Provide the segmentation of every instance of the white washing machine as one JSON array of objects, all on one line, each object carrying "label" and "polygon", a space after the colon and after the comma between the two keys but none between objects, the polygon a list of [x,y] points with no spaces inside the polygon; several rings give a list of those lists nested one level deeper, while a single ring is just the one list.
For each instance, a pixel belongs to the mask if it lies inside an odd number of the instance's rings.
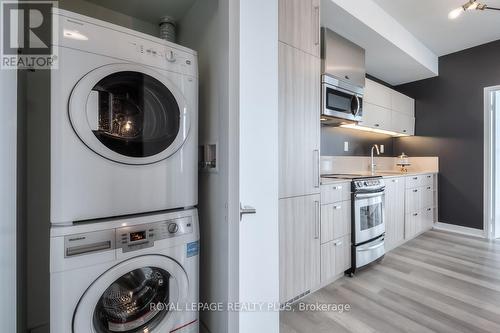
[{"label": "white washing machine", "polygon": [[187,333],[199,333],[199,317],[197,312],[199,273],[199,231],[197,209],[138,217],[126,219],[117,219],[103,222],[51,228],[50,317],[51,333],[108,333],[112,332]]},{"label": "white washing machine", "polygon": [[51,223],[56,224],[70,224],[75,221],[87,220],[156,211],[193,207],[197,204],[198,78],[196,52],[175,44],[108,23],[62,10],[55,10],[54,18],[58,23],[59,34],[54,46],[58,48],[57,69],[51,70]]}]

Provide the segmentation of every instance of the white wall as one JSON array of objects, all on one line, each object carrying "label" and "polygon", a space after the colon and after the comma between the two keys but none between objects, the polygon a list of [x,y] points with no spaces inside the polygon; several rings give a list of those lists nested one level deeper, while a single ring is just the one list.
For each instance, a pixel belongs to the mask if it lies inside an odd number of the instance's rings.
[{"label": "white wall", "polygon": [[0,131],[0,182],[1,186],[0,205],[0,288],[1,292],[0,303],[0,320],[3,332],[16,332],[16,244],[16,192],[17,182],[16,178],[17,142],[17,71],[13,70],[0,70],[0,98],[1,104],[0,108],[2,121]]}]

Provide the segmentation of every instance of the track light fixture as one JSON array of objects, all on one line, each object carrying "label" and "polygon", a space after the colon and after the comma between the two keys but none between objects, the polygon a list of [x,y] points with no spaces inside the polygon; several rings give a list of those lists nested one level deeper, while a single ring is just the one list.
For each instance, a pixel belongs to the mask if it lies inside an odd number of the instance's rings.
[{"label": "track light fixture", "polygon": [[450,19],[454,19],[458,18],[461,14],[468,10],[495,10],[500,11],[500,8],[498,8],[490,7],[485,4],[480,3],[476,0],[469,0],[468,2],[461,6],[453,10],[448,14],[448,18]]}]

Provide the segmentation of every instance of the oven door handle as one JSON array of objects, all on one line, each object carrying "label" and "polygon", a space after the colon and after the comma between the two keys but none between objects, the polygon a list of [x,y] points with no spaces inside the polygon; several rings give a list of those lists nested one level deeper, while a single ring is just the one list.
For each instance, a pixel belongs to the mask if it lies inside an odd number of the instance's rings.
[{"label": "oven door handle", "polygon": [[357,193],[353,196],[356,198],[362,199],[365,198],[370,198],[384,195],[384,191],[378,191],[380,192],[366,193]]},{"label": "oven door handle", "polygon": [[385,238],[382,238],[380,242],[378,244],[365,248],[361,248],[357,250],[361,252],[366,251],[370,251],[381,247],[384,246],[385,242]]}]

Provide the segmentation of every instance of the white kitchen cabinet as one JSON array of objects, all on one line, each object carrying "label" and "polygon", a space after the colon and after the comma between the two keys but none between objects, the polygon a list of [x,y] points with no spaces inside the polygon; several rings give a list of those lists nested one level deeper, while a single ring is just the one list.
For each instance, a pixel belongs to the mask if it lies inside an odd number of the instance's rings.
[{"label": "white kitchen cabinet", "polygon": [[386,186],[385,191],[385,223],[386,227],[385,246],[386,251],[389,251],[393,249],[404,242],[405,220],[405,185],[404,178],[400,177],[393,178],[387,179],[385,181]]},{"label": "white kitchen cabinet", "polygon": [[415,100],[403,94],[393,90],[391,90],[391,108],[393,111],[401,113],[413,118],[415,115]]},{"label": "white kitchen cabinet", "polygon": [[320,109],[319,105],[320,99],[320,87],[318,80],[320,69],[320,59],[280,42],[279,47],[279,197],[284,198],[296,196],[315,194],[320,192],[319,176],[320,144]]},{"label": "white kitchen cabinet", "polygon": [[399,133],[401,133],[407,135],[414,135],[415,122],[415,118],[404,113],[397,112],[393,111],[391,114],[391,125],[392,131]]},{"label": "white kitchen cabinet", "polygon": [[417,211],[415,212],[406,214],[405,221],[405,240],[411,240],[421,232],[423,228],[421,227],[422,223],[422,211]]},{"label": "white kitchen cabinet", "polygon": [[423,222],[422,220],[423,231],[429,230],[432,229],[434,222],[435,212],[435,208],[433,207],[428,207],[424,209],[423,214]]},{"label": "white kitchen cabinet", "polygon": [[342,275],[351,265],[351,235],[347,233],[347,235],[321,245],[321,284],[324,285],[332,281],[337,277]]},{"label": "white kitchen cabinet", "polygon": [[415,135],[415,101],[411,98],[385,86],[366,78],[366,83],[363,104],[363,121],[359,125],[367,127],[399,133],[405,135]]},{"label": "white kitchen cabinet", "polygon": [[325,184],[321,185],[321,202],[324,206],[324,204],[329,204],[334,203],[339,201],[343,201],[350,200],[351,190],[351,182],[344,182],[346,183],[341,183]]},{"label": "white kitchen cabinet", "polygon": [[373,104],[364,101],[363,108],[363,115],[362,122],[359,123],[359,125],[376,129],[386,130],[390,130],[391,126],[392,126],[391,122],[392,110]]},{"label": "white kitchen cabinet", "polygon": [[320,0],[279,0],[279,40],[285,43],[319,58],[320,56]]},{"label": "white kitchen cabinet", "polygon": [[435,221],[437,196],[435,182],[435,175],[431,174],[426,174],[422,175],[406,176],[405,183],[406,190],[405,199],[405,240],[411,239],[421,233],[431,229]]},{"label": "white kitchen cabinet", "polygon": [[392,104],[391,99],[391,89],[390,89],[383,85],[369,79],[365,79],[365,84],[364,101],[369,103],[375,105],[388,109],[391,109]]},{"label": "white kitchen cabinet", "polygon": [[419,188],[414,188],[406,189],[405,199],[405,211],[406,213],[410,213],[420,211],[423,206],[422,201],[423,203],[423,188],[421,187],[417,187]]},{"label": "white kitchen cabinet", "polygon": [[285,303],[300,296],[314,288],[318,287],[320,282],[320,195],[310,195],[284,199],[279,199],[279,222],[280,278],[280,303]]},{"label": "white kitchen cabinet", "polygon": [[321,206],[321,242],[322,244],[344,236],[351,233],[351,200],[347,201],[343,201]]}]

